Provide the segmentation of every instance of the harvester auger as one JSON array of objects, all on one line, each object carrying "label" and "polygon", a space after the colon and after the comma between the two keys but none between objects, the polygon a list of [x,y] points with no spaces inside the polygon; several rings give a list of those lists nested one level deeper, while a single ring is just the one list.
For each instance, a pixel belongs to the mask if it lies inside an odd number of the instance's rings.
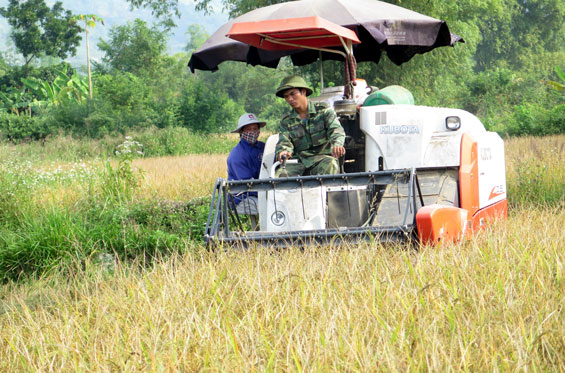
[{"label": "harvester auger", "polygon": [[[245,248],[251,240],[263,246],[277,247],[315,242],[323,243],[345,239],[355,239],[373,236],[383,240],[392,241],[405,240],[413,235],[415,226],[414,213],[423,204],[421,192],[417,202],[416,197],[417,176],[414,169],[410,170],[368,172],[336,175],[324,175],[239,181],[229,181],[219,178],[214,188],[215,194],[212,200],[211,216],[207,225],[205,238],[207,242],[234,243]],[[230,204],[230,195],[251,191],[261,192],[264,198],[272,197],[270,224],[277,227],[290,225],[298,229],[263,231],[245,231],[242,220]],[[398,193],[399,214],[403,216],[401,225],[395,226],[384,226],[374,225],[377,209],[386,186],[402,184],[402,189],[408,191],[408,195],[402,197]],[[286,222],[288,211],[288,203],[293,196],[298,197],[301,211],[296,211],[301,215],[295,223]],[[327,206],[326,210],[322,209],[318,211],[327,214],[327,218],[317,219],[319,224],[324,219],[327,223],[314,227],[307,217],[312,213],[311,205]],[[308,199],[315,198],[320,201],[313,203],[303,201],[306,194]],[[352,227],[341,226],[348,221]],[[284,200],[277,193],[284,195]]]}]

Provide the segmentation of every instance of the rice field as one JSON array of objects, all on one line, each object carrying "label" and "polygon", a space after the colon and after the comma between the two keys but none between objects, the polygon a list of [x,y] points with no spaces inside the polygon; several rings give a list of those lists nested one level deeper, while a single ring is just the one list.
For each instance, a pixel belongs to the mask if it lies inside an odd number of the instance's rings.
[{"label": "rice field", "polygon": [[[258,249],[205,251],[200,245],[186,241],[186,251],[163,257],[147,267],[142,258],[126,263],[111,257],[92,257],[80,265],[49,272],[35,280],[4,284],[0,289],[0,371],[449,371],[565,371],[565,136],[506,140],[507,179],[510,202],[509,220],[497,222],[468,241],[436,248],[424,247],[417,251],[400,246],[368,244],[273,251]],[[226,176],[225,155],[194,155],[133,160],[133,167],[142,171],[140,185],[133,198],[137,200],[163,199],[176,201],[207,196],[216,178]],[[57,203],[73,205],[89,193],[88,182],[60,180],[42,184],[51,191]],[[63,165],[52,165],[42,170],[48,171]]]},{"label": "rice field", "polygon": [[164,157],[145,159],[138,159],[133,162],[134,167],[143,170],[144,182],[139,193],[139,198],[146,199],[156,197],[164,199],[181,201],[206,196],[212,189],[217,177],[227,177],[226,155],[189,155],[187,156]]}]

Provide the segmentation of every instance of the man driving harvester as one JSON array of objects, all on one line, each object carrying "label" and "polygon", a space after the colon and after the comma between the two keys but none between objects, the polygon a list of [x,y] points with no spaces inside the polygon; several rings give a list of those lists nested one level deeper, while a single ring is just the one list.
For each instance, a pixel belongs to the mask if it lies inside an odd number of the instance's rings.
[{"label": "man driving harvester", "polygon": [[[289,76],[282,81],[276,92],[277,96],[285,99],[292,109],[280,121],[279,139],[276,148],[277,159],[282,163],[287,159],[294,158],[298,163],[285,165],[288,176],[327,174],[339,174],[339,167],[338,158],[345,155],[344,143],[345,139],[345,132],[339,121],[335,112],[326,102],[313,103],[306,97],[312,94],[312,90],[300,76]],[[278,175],[283,170],[279,169]]]}]

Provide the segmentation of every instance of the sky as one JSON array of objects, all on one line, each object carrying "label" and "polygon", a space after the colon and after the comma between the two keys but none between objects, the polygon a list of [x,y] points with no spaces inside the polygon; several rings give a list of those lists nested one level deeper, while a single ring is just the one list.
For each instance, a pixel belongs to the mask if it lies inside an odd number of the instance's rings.
[{"label": "sky", "polygon": [[[101,17],[106,25],[96,24],[94,28],[89,29],[89,40],[91,60],[100,60],[103,54],[97,49],[96,45],[101,38],[107,40],[110,27],[122,25],[137,18],[143,19],[150,24],[154,19],[149,10],[143,9],[130,10],[129,3],[125,0],[60,0],[65,8],[76,14],[94,14]],[[168,46],[168,53],[172,54],[182,51],[186,43],[185,32],[191,24],[201,24],[210,35],[229,19],[227,14],[223,13],[220,1],[216,0],[212,1],[214,12],[210,16],[194,10],[193,0],[179,0],[180,19],[174,19],[177,26],[171,34]],[[8,60],[16,58],[16,53],[10,38],[10,27],[5,19],[0,15],[0,50]],[[81,44],[77,49],[77,55],[66,60],[76,66],[86,65],[86,49],[84,37]],[[0,0],[0,7],[8,6],[8,0]],[[53,6],[56,0],[45,0],[49,7]]]}]

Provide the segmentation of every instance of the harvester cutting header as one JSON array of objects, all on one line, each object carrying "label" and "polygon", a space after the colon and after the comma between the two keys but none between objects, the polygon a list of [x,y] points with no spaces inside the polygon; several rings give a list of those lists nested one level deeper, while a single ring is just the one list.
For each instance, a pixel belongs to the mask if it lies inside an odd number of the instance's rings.
[{"label": "harvester cutting header", "polygon": [[[282,246],[298,242],[372,238],[385,241],[416,240],[424,244],[435,244],[443,240],[456,240],[467,236],[491,219],[507,215],[504,145],[498,134],[487,131],[478,118],[464,110],[417,106],[410,92],[397,85],[377,90],[356,77],[356,61],[379,61],[383,51],[397,65],[439,46],[452,46],[463,39],[450,33],[445,22],[376,0],[301,0],[257,9],[229,22],[217,31],[192,57],[189,63],[191,69],[215,70],[221,61],[232,60],[275,67],[282,56],[290,56],[294,64],[303,65],[320,58],[344,61],[345,81],[343,86],[322,90],[322,95],[310,101],[332,105],[345,132],[345,153],[339,174],[281,177],[281,169],[286,163],[274,158],[279,135],[272,135],[266,142],[259,179],[230,181],[220,178],[215,185],[205,235],[208,244],[231,243],[246,246],[254,242],[264,245]],[[234,208],[233,195],[258,192],[258,227],[250,228]]]}]

